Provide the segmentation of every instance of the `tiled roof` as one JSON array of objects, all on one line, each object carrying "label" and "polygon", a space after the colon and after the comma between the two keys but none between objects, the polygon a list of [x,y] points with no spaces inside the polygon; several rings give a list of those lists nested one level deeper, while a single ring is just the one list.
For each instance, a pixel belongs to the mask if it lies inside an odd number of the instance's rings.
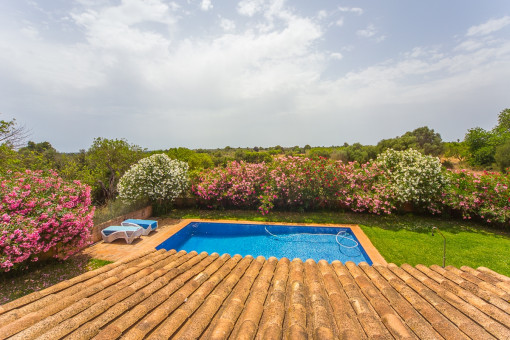
[{"label": "tiled roof", "polygon": [[76,339],[160,339],[164,338],[189,339],[199,338],[212,339],[234,338],[239,339],[373,339],[467,339],[510,339],[510,279],[486,268],[453,267],[396,265],[374,265],[333,262],[270,259],[212,254],[213,255],[159,250],[146,252],[117,262],[0,306],[0,338],[27,339],[57,339],[65,337]]}]

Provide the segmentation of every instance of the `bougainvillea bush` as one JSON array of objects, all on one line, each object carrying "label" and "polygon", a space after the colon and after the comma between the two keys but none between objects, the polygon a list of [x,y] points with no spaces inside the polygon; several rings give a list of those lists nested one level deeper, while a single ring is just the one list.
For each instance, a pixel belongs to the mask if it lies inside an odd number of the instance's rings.
[{"label": "bougainvillea bush", "polygon": [[55,257],[64,259],[76,252],[88,244],[93,221],[94,209],[91,205],[90,188],[78,181],[66,182],[53,171],[33,171],[27,170],[23,172],[8,172],[0,180],[0,270],[7,271],[29,261],[37,261],[40,254],[53,250]]},{"label": "bougainvillea bush", "polygon": [[126,201],[148,200],[152,202],[172,201],[187,189],[189,185],[188,172],[188,164],[184,162],[170,159],[166,154],[154,154],[152,156],[142,159],[127,171],[120,180],[118,186],[119,198]]}]

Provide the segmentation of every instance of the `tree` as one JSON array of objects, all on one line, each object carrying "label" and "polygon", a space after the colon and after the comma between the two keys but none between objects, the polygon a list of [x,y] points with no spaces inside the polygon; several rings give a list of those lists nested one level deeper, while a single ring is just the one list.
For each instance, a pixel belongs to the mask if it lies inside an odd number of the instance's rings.
[{"label": "tree", "polygon": [[16,149],[24,145],[24,140],[28,137],[29,133],[25,126],[19,126],[14,118],[10,121],[0,120],[0,145],[5,145],[13,149]]},{"label": "tree", "polygon": [[491,131],[487,131],[480,127],[476,127],[468,130],[467,134],[465,136],[464,141],[468,147],[469,153],[468,161],[475,166],[489,166],[495,161],[494,157],[495,153],[494,135]]},{"label": "tree", "polygon": [[507,172],[507,169],[510,168],[510,140],[508,140],[503,144],[497,147],[496,149],[494,158],[499,168],[502,172]]},{"label": "tree", "polygon": [[8,171],[14,171],[21,170],[19,166],[20,166],[20,162],[16,151],[12,150],[11,148],[4,144],[0,144],[0,175],[4,174]]},{"label": "tree", "polygon": [[57,163],[60,156],[55,148],[47,141],[38,143],[32,142],[34,141],[29,141],[26,146],[19,149],[18,154],[19,159],[22,164],[23,168],[27,169],[38,170],[44,170],[55,169],[59,168]]},{"label": "tree", "polygon": [[96,138],[86,154],[86,160],[95,179],[96,189],[100,189],[97,199],[100,201],[114,199],[117,193],[117,183],[121,176],[129,169],[131,165],[135,163],[145,156],[144,150],[140,147],[136,145],[130,145],[125,139],[116,139]]},{"label": "tree", "polygon": [[495,128],[496,131],[500,134],[510,134],[510,109],[504,109],[506,110],[501,111],[498,117],[498,124]]},{"label": "tree", "polygon": [[[492,130],[487,131],[482,128],[478,127],[468,130],[465,136],[464,141],[468,148],[468,161],[473,165],[477,166],[490,167],[496,162],[500,165],[506,162],[502,158],[505,153],[505,149],[504,145],[510,140],[510,109],[504,109],[498,116],[498,123]],[[496,160],[496,151],[501,148],[498,157],[499,161]]]},{"label": "tree", "polygon": [[461,161],[464,161],[468,155],[469,154],[468,147],[465,142],[446,142],[448,143],[444,143],[444,147],[445,151],[444,155],[447,157],[452,157],[457,159]]},{"label": "tree", "polygon": [[443,151],[442,139],[439,133],[434,132],[434,130],[424,126],[411,131],[406,132],[404,135],[390,139],[382,139],[377,145],[380,152],[390,149],[401,151],[411,149],[411,148],[417,150],[426,155],[439,156]]},{"label": "tree", "polygon": [[170,158],[182,161],[187,162],[190,170],[194,170],[210,168],[214,166],[214,164],[209,154],[205,153],[199,153],[189,149],[181,147],[177,148],[170,148],[166,153]]},{"label": "tree", "polygon": [[427,155],[439,156],[443,151],[442,139],[439,133],[435,133],[434,130],[425,126],[413,130],[410,134],[416,137],[416,145],[418,148],[418,150]]}]

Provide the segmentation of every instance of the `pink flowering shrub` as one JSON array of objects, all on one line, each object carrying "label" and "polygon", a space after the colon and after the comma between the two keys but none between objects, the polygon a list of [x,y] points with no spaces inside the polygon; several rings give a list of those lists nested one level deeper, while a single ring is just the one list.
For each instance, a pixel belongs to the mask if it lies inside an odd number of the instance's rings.
[{"label": "pink flowering shrub", "polygon": [[231,162],[224,168],[207,169],[203,171],[194,179],[192,187],[193,193],[207,202],[209,206],[222,205],[232,205],[245,208],[257,208],[262,214],[266,214],[274,208],[285,209],[311,209],[323,207],[340,206],[355,211],[366,211],[374,213],[391,213],[395,208],[391,194],[379,179],[385,174],[374,164],[360,165],[356,163],[345,164],[324,159],[315,160],[298,157],[279,157],[269,164],[264,163],[254,164],[239,162]]},{"label": "pink flowering shrub", "polygon": [[[419,208],[437,215],[444,210],[460,211],[465,218],[479,217],[489,222],[510,223],[510,175],[497,173],[472,174],[465,171],[453,172],[434,168],[433,176],[428,174],[426,166],[415,166],[416,171],[409,176],[409,171],[400,171],[401,176],[395,176],[384,162],[375,161],[364,164],[353,162],[347,164],[325,159],[312,159],[297,157],[277,157],[270,163],[255,164],[240,162],[231,162],[224,168],[205,169],[192,179],[192,192],[210,206],[234,206],[242,208],[257,209],[264,215],[273,209],[292,210],[316,209],[322,207],[348,209],[355,212],[367,212],[377,214],[390,214],[407,202],[412,202]],[[434,180],[416,180],[423,173]]]},{"label": "pink flowering shrub", "polygon": [[70,183],[63,180],[53,171],[42,172],[27,170],[23,173],[7,173],[5,177],[0,177],[0,270],[7,271],[26,261],[37,261],[39,254],[52,250],[56,251],[56,257],[64,259],[88,244],[94,211],[91,206],[90,187],[77,181]]},{"label": "pink flowering shrub", "polygon": [[461,212],[465,219],[470,219],[476,215],[490,223],[492,222],[507,223],[510,221],[510,175],[494,172],[485,172],[482,174],[476,174],[465,171],[467,170],[455,171],[448,171],[449,186],[447,190],[443,195],[443,199],[442,204],[446,206]]},{"label": "pink flowering shrub", "polygon": [[234,161],[227,164],[226,168],[216,168],[204,170],[196,176],[191,190],[198,196],[209,202],[210,207],[222,204],[230,204],[241,207],[252,207],[258,202],[257,198],[260,194],[267,172],[267,165],[264,163],[256,164]]}]

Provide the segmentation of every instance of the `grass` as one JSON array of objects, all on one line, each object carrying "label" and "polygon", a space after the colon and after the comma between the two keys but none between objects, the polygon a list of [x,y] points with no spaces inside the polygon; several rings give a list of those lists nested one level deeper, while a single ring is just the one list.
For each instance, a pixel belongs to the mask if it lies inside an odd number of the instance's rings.
[{"label": "grass", "polygon": [[510,276],[510,232],[490,228],[486,225],[481,223],[437,217],[414,215],[389,215],[381,216],[366,214],[331,212],[332,211],[300,213],[296,212],[272,212],[264,217],[255,211],[225,210],[174,210],[167,216],[174,218],[196,218],[298,223],[315,223],[358,224],[387,261],[399,265],[406,263],[413,265],[419,264],[430,265],[435,264],[442,265],[443,259],[443,239],[439,234],[431,235],[432,226],[437,226],[447,239],[446,258],[446,265],[452,265],[456,267],[467,266],[475,268],[482,266],[490,268],[505,275]]},{"label": "grass", "polygon": [[9,272],[0,274],[0,305],[37,291],[44,289],[62,281],[72,278],[88,271],[96,269],[110,263],[110,261],[98,260],[85,255],[80,254],[71,257],[64,261],[53,259],[43,262],[33,264],[24,270],[16,270]]}]

